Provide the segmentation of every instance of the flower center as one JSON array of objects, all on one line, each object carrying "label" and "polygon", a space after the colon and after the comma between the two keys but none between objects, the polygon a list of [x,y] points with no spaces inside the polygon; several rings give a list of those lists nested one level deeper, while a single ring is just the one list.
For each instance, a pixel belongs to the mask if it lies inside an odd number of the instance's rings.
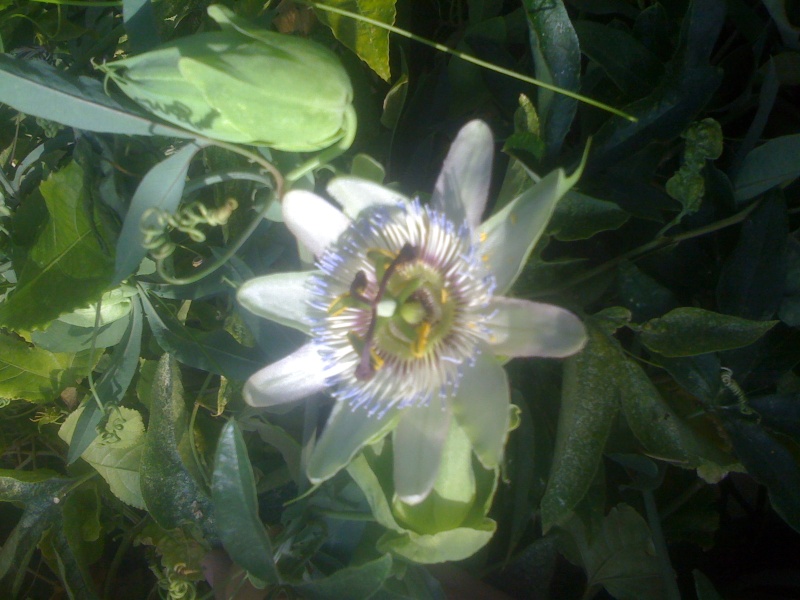
[{"label": "flower center", "polygon": [[367,211],[320,257],[319,266],[322,272],[312,283],[315,299],[311,305],[319,312],[312,333],[315,344],[326,365],[326,373],[338,399],[348,401],[355,407],[366,405],[371,412],[383,413],[395,404],[401,407],[427,403],[436,393],[445,399],[454,393],[460,380],[462,364],[475,356],[477,343],[486,336],[483,324],[494,283],[475,254],[468,227],[457,228],[442,214],[414,202],[394,208],[378,208]]}]

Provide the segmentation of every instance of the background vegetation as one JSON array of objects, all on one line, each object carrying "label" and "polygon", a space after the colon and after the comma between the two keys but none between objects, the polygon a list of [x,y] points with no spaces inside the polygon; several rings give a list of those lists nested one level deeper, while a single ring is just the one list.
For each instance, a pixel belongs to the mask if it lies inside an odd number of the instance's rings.
[{"label": "background vegetation", "polygon": [[[352,80],[358,127],[353,147],[326,167],[294,183],[321,191],[334,173],[352,173],[426,195],[455,132],[472,117],[487,120],[497,139],[491,211],[532,184],[522,165],[540,177],[556,167],[573,170],[591,137],[590,157],[577,188],[560,203],[546,235],[512,293],[562,305],[582,315],[591,336],[586,350],[567,361],[517,360],[507,365],[521,419],[507,446],[507,464],[489,515],[497,525],[489,545],[461,564],[431,567],[380,546],[386,527],[345,471],[309,496],[299,465],[304,444],[328,408],[324,401],[268,418],[244,406],[240,386],[253,371],[291,351],[301,341],[290,331],[254,318],[235,305],[235,288],[251,276],[299,267],[295,242],[277,219],[270,163],[286,175],[308,155],[214,145],[142,111],[94,67],[215,27],[201,2],[0,1],[0,233],[0,452],[0,596],[36,598],[234,597],[385,598],[489,597],[489,592],[516,598],[787,598],[800,596],[800,466],[800,204],[796,179],[800,172],[800,14],[792,0],[329,0],[325,3],[397,26],[489,63],[594,98],[635,117],[635,122],[352,19],[288,2],[228,1],[230,9],[263,27],[310,38],[336,51]],[[145,254],[138,219],[149,207],[157,217]],[[224,266],[195,282],[195,275],[216,262]],[[488,588],[469,582],[468,593],[452,589],[477,576]]]}]

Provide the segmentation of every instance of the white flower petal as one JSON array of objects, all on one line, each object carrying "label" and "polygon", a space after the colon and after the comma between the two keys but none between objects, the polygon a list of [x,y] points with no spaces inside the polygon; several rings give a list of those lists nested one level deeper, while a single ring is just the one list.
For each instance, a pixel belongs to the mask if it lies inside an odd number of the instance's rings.
[{"label": "white flower petal", "polygon": [[495,277],[497,286],[496,293],[503,294],[508,290],[520,273],[532,249],[543,233],[558,201],[577,181],[581,172],[580,167],[572,176],[566,177],[561,169],[552,172],[531,188],[507,205],[478,228],[476,238],[479,243],[478,252]]},{"label": "white flower petal", "polygon": [[446,157],[431,198],[432,206],[446,214],[450,220],[456,224],[466,221],[473,230],[477,229],[486,204],[490,184],[494,145],[492,133],[487,124],[482,121],[475,120],[466,124],[459,132]]},{"label": "white flower petal", "polygon": [[243,397],[248,404],[255,407],[268,407],[299,400],[322,390],[327,386],[323,374],[323,363],[313,345],[309,343],[283,359],[271,364],[252,375],[245,384],[243,390]]},{"label": "white flower petal", "polygon": [[353,177],[337,177],[328,184],[327,191],[334,199],[342,205],[345,214],[352,219],[356,218],[361,211],[367,208],[379,206],[395,206],[401,203],[407,203],[410,199],[399,193],[370,181]]},{"label": "white flower petal", "polygon": [[307,271],[275,274],[259,277],[247,281],[237,290],[237,299],[242,306],[256,315],[309,334],[312,322],[309,312],[309,301],[312,297],[307,284],[309,278],[317,274],[317,271]]},{"label": "white flower petal", "polygon": [[350,226],[350,220],[340,211],[322,198],[311,192],[303,190],[292,190],[283,197],[282,204],[282,212],[285,224],[300,242],[316,256],[320,256],[325,249],[338,238]]},{"label": "white flower petal", "polygon": [[456,395],[451,400],[454,416],[472,443],[473,449],[481,462],[487,468],[494,468],[500,464],[509,426],[509,411],[510,395],[508,381],[503,367],[499,364],[488,346],[481,344],[481,351],[473,367],[466,367]]},{"label": "white flower petal", "polygon": [[398,414],[397,410],[391,410],[380,418],[363,409],[353,409],[347,402],[338,401],[334,406],[333,410],[321,435],[309,458],[306,470],[309,480],[316,485],[330,478],[347,465],[359,450],[366,445],[380,441],[395,425]]},{"label": "white flower petal", "polygon": [[582,349],[587,339],[586,329],[581,321],[572,312],[557,306],[524,300],[501,297],[494,297],[489,309],[494,309],[494,314],[486,323],[491,332],[489,341],[495,354],[511,357],[528,356],[551,357],[563,357],[571,355]]},{"label": "white flower petal", "polygon": [[427,406],[411,407],[402,411],[399,423],[393,434],[394,474],[395,492],[402,501],[408,504],[417,504],[426,498],[436,482],[442,459],[442,452],[450,425],[451,414],[448,408],[443,406],[441,402],[433,400]]}]

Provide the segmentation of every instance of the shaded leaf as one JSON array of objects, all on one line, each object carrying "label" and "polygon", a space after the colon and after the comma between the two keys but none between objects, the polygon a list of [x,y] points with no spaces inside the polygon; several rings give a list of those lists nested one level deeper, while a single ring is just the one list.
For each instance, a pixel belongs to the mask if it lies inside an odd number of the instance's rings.
[{"label": "shaded leaf", "polygon": [[749,407],[758,413],[761,425],[774,431],[782,433],[793,438],[795,442],[800,443],[800,393],[792,394],[777,394],[753,397],[748,400]]},{"label": "shaded leaf", "polygon": [[230,419],[224,426],[217,443],[212,486],[212,498],[217,521],[216,525],[220,540],[234,562],[259,579],[268,583],[277,583],[278,579],[271,542],[259,517],[255,480],[243,437],[235,421]]},{"label": "shaded leaf", "polygon": [[[578,38],[564,6],[562,0],[524,0],[523,5],[528,23],[530,44],[535,66],[535,74],[538,79],[564,89],[577,92],[580,84],[581,56]],[[577,100],[540,88],[537,91],[537,104],[542,126],[542,132],[548,151],[552,155],[558,152],[570,127],[577,108]]]},{"label": "shaded leaf", "polygon": [[657,599],[668,598],[664,583],[661,579],[650,530],[645,521],[631,506],[620,504],[612,509],[604,519],[600,530],[594,537],[587,540],[585,533],[581,532],[582,527],[573,522],[570,528],[579,546],[582,560],[587,572],[587,588],[598,586],[604,587],[612,597],[621,600]]},{"label": "shaded leaf", "polygon": [[24,262],[14,260],[19,282],[14,292],[0,307],[0,323],[12,329],[31,329],[48,323],[59,316],[96,300],[110,283],[112,258],[99,238],[89,211],[89,191],[86,186],[83,168],[75,161],[48,177],[39,187],[49,214],[46,224],[27,250]]},{"label": "shaded leaf", "polygon": [[155,521],[166,529],[172,529],[186,523],[195,523],[200,526],[207,538],[215,538],[213,506],[208,494],[184,463],[179,447],[187,434],[188,422],[179,370],[174,358],[166,353],[159,362],[153,383],[150,406],[150,417],[140,471],[142,495],[147,509]]},{"label": "shaded leaf", "polygon": [[547,532],[551,527],[565,523],[589,488],[600,463],[611,425],[618,410],[619,392],[612,378],[608,376],[607,367],[615,358],[615,350],[606,336],[594,322],[588,322],[587,327],[589,339],[584,351],[566,360],[564,371],[564,381],[553,462],[548,483],[541,503],[542,525],[543,531]]},{"label": "shaded leaf", "polygon": [[[6,538],[0,550],[0,591],[3,597],[13,598],[17,596],[33,552],[39,543],[43,534],[50,528],[57,529],[61,526],[62,510],[59,499],[75,484],[74,480],[54,477],[53,472],[43,470],[28,472],[12,470],[0,470],[0,501],[20,503],[25,506],[24,511],[17,524]],[[54,498],[58,498],[59,502],[54,502]]]},{"label": "shaded leaf", "polygon": [[773,318],[781,303],[786,280],[787,264],[786,251],[789,228],[785,202],[781,193],[776,191],[769,193],[743,224],[738,244],[723,266],[717,285],[716,293],[717,303],[721,312],[750,319],[761,320]]},{"label": "shaded leaf", "polygon": [[117,285],[136,271],[147,252],[143,245],[144,235],[141,230],[143,214],[150,208],[156,208],[172,213],[176,211],[182,197],[190,163],[196,154],[207,144],[203,142],[191,142],[149,170],[139,184],[134,194],[117,241],[113,285]]},{"label": "shaded leaf", "polygon": [[297,587],[304,597],[312,599],[325,600],[333,598],[344,600],[362,600],[370,597],[379,590],[391,571],[392,559],[390,554],[385,554],[378,559],[356,566],[347,567],[326,578],[303,583]]},{"label": "shaded leaf", "polygon": [[794,454],[784,445],[780,443],[756,422],[735,414],[724,419],[724,425],[733,444],[736,455],[750,474],[767,488],[772,506],[788,525],[800,532],[800,468]]},{"label": "shaded leaf", "polygon": [[552,217],[548,224],[547,231],[557,239],[563,241],[571,241],[587,239],[600,232],[620,228],[631,216],[614,203],[596,198],[574,191],[568,191],[556,206]]},{"label": "shaded leaf", "polygon": [[629,32],[619,28],[588,20],[575,21],[574,27],[580,41],[581,51],[600,66],[615,85],[629,97],[639,97],[653,87],[662,75],[663,68],[657,57],[653,54]]},{"label": "shaded leaf", "polygon": [[800,174],[800,165],[796,159],[800,152],[800,134],[776,137],[755,148],[747,154],[737,175],[734,180],[734,192],[737,202],[744,202],[774,187],[784,185],[796,179]]},{"label": "shaded leaf", "polygon": [[668,357],[689,356],[738,348],[752,344],[773,327],[779,321],[753,321],[692,307],[681,307],[673,310],[662,317],[650,320],[641,327],[640,340],[651,350]]},{"label": "shaded leaf", "polygon": [[162,349],[173,354],[181,362],[190,366],[226,376],[231,379],[245,380],[264,365],[252,357],[252,350],[238,344],[230,334],[223,330],[205,332],[184,326],[180,321],[166,310],[157,311],[147,294],[143,291],[140,295],[148,323]]}]

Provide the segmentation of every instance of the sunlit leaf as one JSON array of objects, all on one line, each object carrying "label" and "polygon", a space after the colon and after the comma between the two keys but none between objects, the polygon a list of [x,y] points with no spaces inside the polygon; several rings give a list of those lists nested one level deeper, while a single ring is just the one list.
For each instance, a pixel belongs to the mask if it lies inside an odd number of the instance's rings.
[{"label": "sunlit leaf", "polygon": [[111,281],[112,256],[98,237],[89,202],[90,198],[82,167],[76,162],[70,162],[67,166],[52,175],[38,187],[49,213],[47,221],[37,238],[28,245],[24,262],[17,264],[18,284],[14,292],[0,307],[0,323],[12,329],[29,329],[43,325],[64,313],[79,308],[98,298]]}]

